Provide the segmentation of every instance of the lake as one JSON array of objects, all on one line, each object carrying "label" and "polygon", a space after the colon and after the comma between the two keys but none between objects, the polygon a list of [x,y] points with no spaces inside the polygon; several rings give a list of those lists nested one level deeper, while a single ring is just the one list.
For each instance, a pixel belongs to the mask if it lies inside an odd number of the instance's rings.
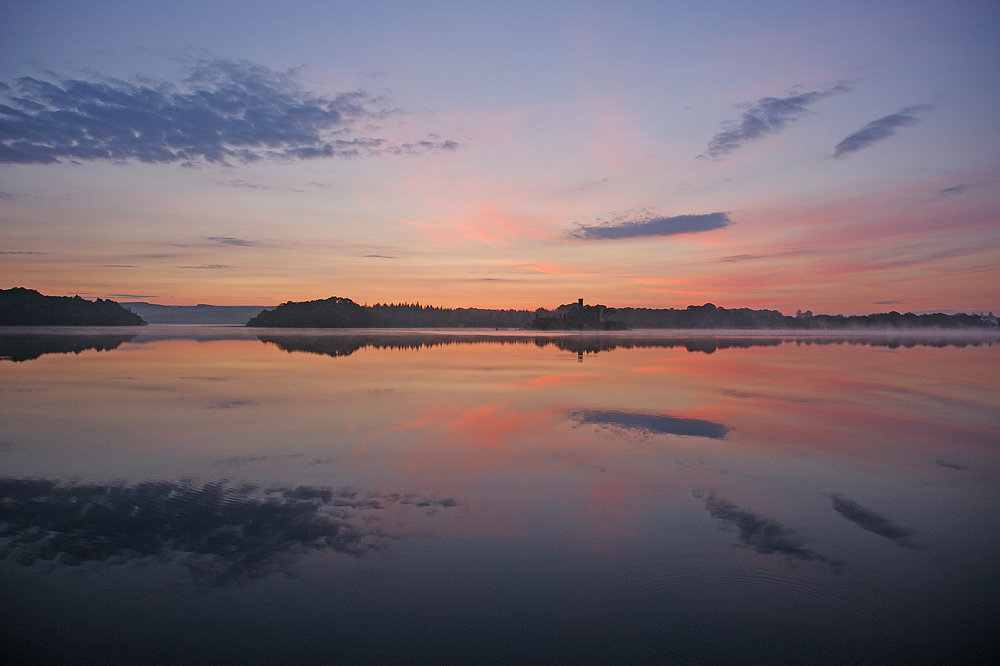
[{"label": "lake", "polygon": [[15,663],[562,664],[971,664],[997,655],[1000,589],[1000,337],[990,336],[696,333],[545,334],[493,331],[297,331],[197,326],[151,326],[132,329],[7,329],[0,332],[0,644]]}]

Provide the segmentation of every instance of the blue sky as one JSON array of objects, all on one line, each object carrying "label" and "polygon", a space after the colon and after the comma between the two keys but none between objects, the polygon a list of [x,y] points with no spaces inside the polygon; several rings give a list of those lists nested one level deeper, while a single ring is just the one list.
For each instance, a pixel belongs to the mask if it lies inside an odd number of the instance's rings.
[{"label": "blue sky", "polygon": [[267,304],[339,295],[362,302],[415,301],[445,306],[538,307],[585,299],[614,306],[678,307],[710,301],[722,306],[844,312],[1000,309],[1000,164],[995,100],[1000,99],[1000,6],[993,2],[699,3],[362,3],[166,2],[149,7],[125,3],[9,2],[0,29],[0,283],[53,293],[170,303]]}]

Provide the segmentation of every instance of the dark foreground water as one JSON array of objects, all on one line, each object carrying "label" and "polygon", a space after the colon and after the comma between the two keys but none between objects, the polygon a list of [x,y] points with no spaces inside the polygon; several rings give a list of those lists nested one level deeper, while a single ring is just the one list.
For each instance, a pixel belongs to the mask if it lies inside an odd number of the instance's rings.
[{"label": "dark foreground water", "polygon": [[94,664],[511,664],[980,664],[998,656],[1000,597],[1000,342],[991,338],[767,336],[524,335],[487,332],[339,334],[151,325],[139,330],[0,330],[0,649],[9,663]]}]

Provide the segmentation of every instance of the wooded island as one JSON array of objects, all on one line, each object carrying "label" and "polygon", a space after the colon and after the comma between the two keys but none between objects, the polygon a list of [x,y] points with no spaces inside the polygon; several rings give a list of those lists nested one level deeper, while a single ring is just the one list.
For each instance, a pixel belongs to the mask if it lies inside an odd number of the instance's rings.
[{"label": "wooded island", "polygon": [[34,290],[17,287],[0,291],[0,326],[137,326],[147,324],[142,318],[111,300],[98,299],[90,301],[77,296],[71,297],[45,296]]},{"label": "wooded island", "polygon": [[265,310],[246,324],[253,327],[307,328],[516,328],[534,330],[712,329],[760,330],[941,329],[997,329],[997,318],[992,315],[960,314],[921,314],[892,312],[866,315],[814,315],[810,312],[787,316],[776,310],[728,309],[709,304],[682,309],[610,308],[602,305],[586,306],[581,300],[549,310],[541,308],[534,311],[525,310],[453,309],[414,304],[392,304],[360,305],[348,298],[332,297],[327,299],[301,302],[287,302],[272,310]]}]

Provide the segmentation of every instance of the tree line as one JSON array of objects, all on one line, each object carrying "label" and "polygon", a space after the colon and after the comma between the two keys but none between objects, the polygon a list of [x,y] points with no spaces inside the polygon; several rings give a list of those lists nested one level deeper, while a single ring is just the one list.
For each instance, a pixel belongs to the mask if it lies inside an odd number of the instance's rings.
[{"label": "tree line", "polygon": [[412,303],[360,305],[348,298],[333,297],[321,300],[284,303],[272,310],[266,310],[250,320],[246,325],[256,327],[310,328],[521,328],[539,330],[707,329],[776,330],[921,329],[925,328],[958,329],[962,328],[997,329],[996,317],[961,313],[953,315],[940,313],[922,314],[892,312],[866,315],[814,315],[810,312],[789,316],[775,310],[725,309],[710,303],[683,309],[611,308],[602,305],[586,306],[580,303],[562,305],[552,310],[498,310],[471,308],[443,308]]},{"label": "tree line", "polygon": [[445,308],[409,303],[360,305],[348,298],[332,297],[327,299],[303,302],[286,302],[271,310],[267,310],[250,319],[247,325],[254,327],[321,328],[521,328],[533,319],[534,312],[526,310],[497,310],[473,308]]}]

